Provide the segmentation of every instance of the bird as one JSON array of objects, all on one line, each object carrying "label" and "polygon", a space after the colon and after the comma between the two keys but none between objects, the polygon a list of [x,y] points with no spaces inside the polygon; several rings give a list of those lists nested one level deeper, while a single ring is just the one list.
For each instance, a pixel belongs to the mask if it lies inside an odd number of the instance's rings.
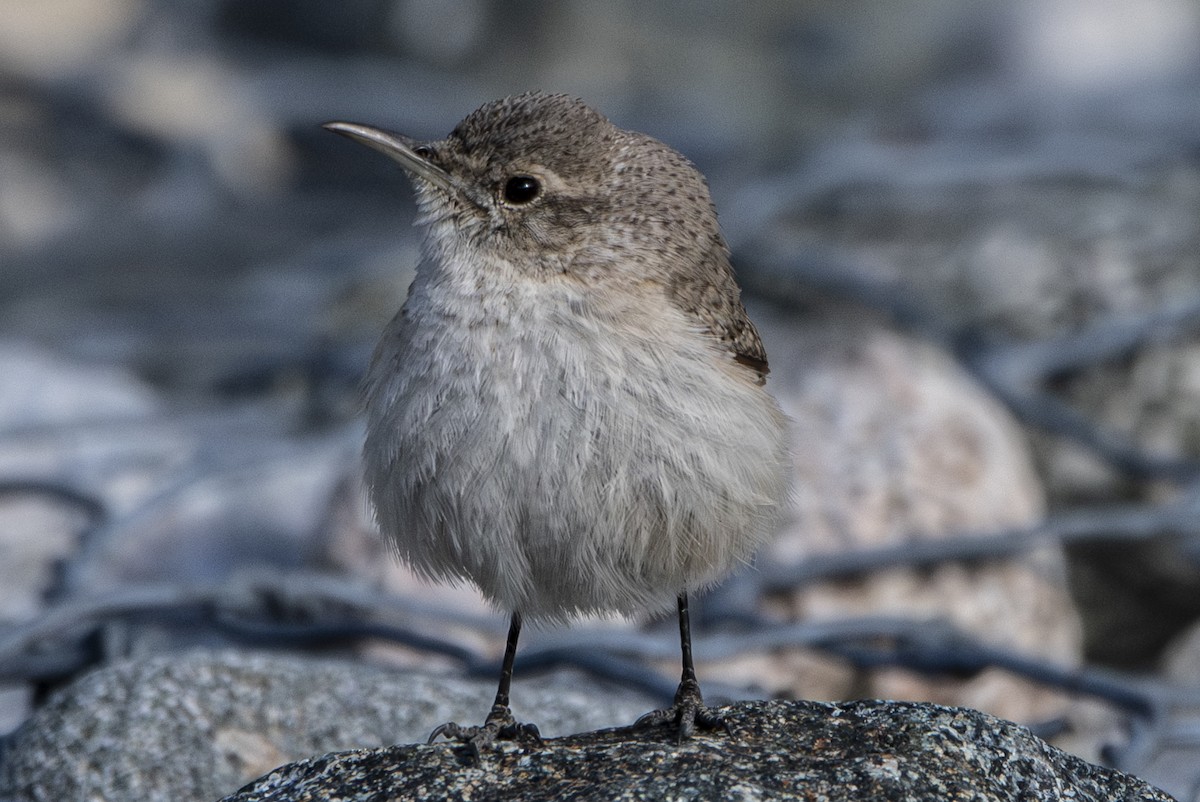
[{"label": "bird", "polygon": [[539,739],[536,725],[516,721],[508,695],[523,622],[561,623],[594,613],[678,612],[682,673],[673,704],[639,718],[637,726],[670,726],[680,741],[702,728],[728,730],[728,722],[704,702],[693,664],[688,600],[748,561],[776,527],[790,479],[785,416],[764,386],[769,367],[762,341],[744,307],[705,177],[685,156],[652,136],[620,128],[577,97],[534,91],[488,102],[469,114],[444,139],[421,141],[378,127],[336,120],[323,127],[390,156],[411,178],[424,234],[420,261],[406,299],[383,333],[364,379],[366,430],[363,458],[366,485],[379,529],[416,573],[429,580],[474,584],[510,621],[496,698],[482,725],[442,724],[430,735],[468,743],[475,753],[498,739]]}]

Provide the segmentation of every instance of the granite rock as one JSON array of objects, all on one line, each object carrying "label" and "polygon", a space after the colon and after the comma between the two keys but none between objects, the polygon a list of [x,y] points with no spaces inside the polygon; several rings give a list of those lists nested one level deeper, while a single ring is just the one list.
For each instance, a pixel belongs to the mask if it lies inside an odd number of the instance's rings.
[{"label": "granite rock", "polygon": [[[1026,344],[1079,336],[1101,345],[1103,328],[1180,310],[1200,296],[1196,255],[1200,236],[1200,169],[1176,136],[1195,129],[1195,122],[1166,123],[1174,109],[1190,116],[1195,105],[1158,98],[1165,118],[1149,112],[1141,91],[1105,108],[1106,117],[1121,120],[1122,136],[1111,139],[1079,118],[1051,136],[1034,126],[992,153],[972,150],[970,160],[956,161],[964,132],[930,131],[920,144],[876,141],[877,162],[860,150],[840,161],[830,153],[813,155],[810,162],[842,166],[795,186],[797,200],[783,216],[795,253],[822,254],[920,308],[919,325],[944,333],[970,331],[984,342]],[[1166,336],[1161,326],[1144,339],[1047,378],[1042,388],[1109,436],[1117,436],[1154,458],[1194,460],[1200,453],[1200,345],[1193,325]],[[1121,546],[1071,554],[1079,604],[1087,624],[1086,649],[1098,661],[1127,668],[1145,669],[1188,618],[1199,614],[1200,568],[1176,547],[1132,550]],[[1168,482],[1140,481],[1072,438],[1028,428],[1032,451],[1052,505],[1109,503],[1116,499],[1165,500],[1179,492]]]},{"label": "granite rock", "polygon": [[800,702],[748,702],[723,708],[733,733],[703,734],[678,745],[664,729],[618,729],[554,739],[535,746],[503,742],[477,765],[468,760],[463,748],[450,745],[386,747],[326,755],[284,766],[226,798],[224,802],[302,802],[335,799],[352,802],[447,799],[582,800],[742,799],[747,800],[975,800],[979,802],[1022,800],[1073,800],[1077,802],[1124,800],[1170,800],[1169,796],[1137,779],[1060,752],[1018,726],[969,710],[908,703],[864,701],[839,704]]},{"label": "granite rock", "polygon": [[[849,313],[786,321],[759,314],[772,362],[772,389],[792,421],[793,457],[797,469],[792,515],[759,563],[795,564],[823,555],[900,546],[907,543],[995,533],[1036,523],[1045,513],[1045,497],[1022,432],[1005,409],[940,350],[887,329],[866,316]],[[863,576],[813,583],[779,595],[776,612],[790,620],[810,622],[873,616],[944,620],[990,644],[1070,665],[1081,661],[1081,630],[1068,588],[1062,550],[1045,547],[1033,553],[979,563],[887,568]],[[889,667],[857,671],[825,655],[793,651],[740,661],[742,676],[783,697],[833,699],[873,696],[963,705],[1028,724],[1064,712],[1064,697],[996,669],[963,679],[933,678]]]},{"label": "granite rock", "polygon": [[[0,801],[43,802],[86,799],[95,802],[209,802],[283,763],[334,750],[422,741],[434,727],[449,720],[480,721],[491,705],[495,683],[422,673],[390,671],[360,663],[225,651],[205,652],[119,664],[91,673],[55,694],[6,744],[0,764]],[[578,674],[562,672],[514,687],[514,704],[525,710],[538,710],[537,722],[547,734],[561,734],[629,722],[653,706],[650,701],[581,680]]]}]

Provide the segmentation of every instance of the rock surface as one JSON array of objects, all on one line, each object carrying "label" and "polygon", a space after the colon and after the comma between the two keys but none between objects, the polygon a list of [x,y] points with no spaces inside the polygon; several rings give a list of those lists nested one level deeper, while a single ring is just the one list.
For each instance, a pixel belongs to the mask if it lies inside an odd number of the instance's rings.
[{"label": "rock surface", "polygon": [[[4,802],[60,802],[85,799],[94,802],[210,802],[279,765],[314,754],[365,746],[423,741],[434,727],[449,720],[480,721],[491,705],[495,682],[410,672],[388,671],[360,663],[221,651],[124,663],[96,671],[59,692],[16,732],[0,759],[0,799]],[[513,702],[518,711],[538,710],[537,724],[548,734],[561,734],[627,723],[654,705],[648,700],[581,681],[578,674],[560,672],[514,687]]]},{"label": "rock surface", "polygon": [[502,743],[476,767],[466,762],[463,748],[446,745],[383,747],[323,756],[284,766],[229,797],[223,802],[302,802],[337,799],[347,802],[384,802],[388,800],[476,799],[565,800],[759,799],[782,800],[1054,800],[1170,800],[1169,796],[1130,776],[1090,764],[1052,748],[1021,727],[973,711],[922,704],[866,701],[833,705],[805,702],[749,702],[723,708],[733,728],[733,736],[704,734],[677,746],[664,730],[609,730],[548,741],[539,747]]},{"label": "rock surface", "polygon": [[[1083,134],[1028,139],[1010,152],[1022,154],[993,176],[977,173],[986,157],[973,152],[971,167],[947,168],[954,137],[933,136],[899,156],[892,144],[881,144],[897,171],[890,175],[859,157],[843,161],[845,174],[823,176],[821,186],[798,180],[793,189],[799,199],[786,215],[797,253],[822,253],[888,286],[894,294],[918,300],[925,321],[945,330],[969,327],[990,343],[1034,343],[1048,338],[1084,336],[1097,348],[1092,361],[1047,377],[1043,388],[1108,436],[1121,438],[1154,458],[1195,459],[1200,453],[1200,346],[1194,323],[1166,337],[1164,330],[1120,349],[1105,345],[1104,326],[1129,326],[1141,318],[1180,310],[1200,296],[1200,274],[1195,256],[1200,238],[1200,168],[1171,139],[1169,127],[1149,124],[1143,132],[1126,131],[1102,160]],[[1144,671],[1198,608],[1200,569],[1176,547],[1131,550],[1122,545],[1072,553],[1072,579],[1086,624],[1085,647],[1090,657],[1111,665]],[[1125,499],[1164,499],[1176,493],[1170,482],[1140,482],[1076,440],[1030,427],[1028,435],[1051,505],[1063,507]],[[1052,141],[1072,143],[1072,154],[1041,152]],[[939,177],[921,176],[914,166],[937,164]],[[1127,118],[1133,123],[1149,119],[1136,111]],[[813,163],[829,162],[829,155],[812,155]]]},{"label": "rock surface", "polygon": [[[757,564],[797,564],[814,557],[998,532],[1035,523],[1045,514],[1045,498],[1026,439],[1010,414],[956,364],[936,348],[888,329],[864,314],[847,312],[798,318],[757,314],[772,361],[771,387],[791,421],[796,475],[793,514]],[[986,642],[1067,665],[1081,662],[1081,625],[1070,595],[1062,550],[1050,547],[1009,559],[875,570],[867,576],[812,583],[778,596],[779,612],[789,620],[811,622],[875,616],[946,620]],[[1000,670],[988,670],[964,679],[934,678],[895,668],[854,669],[828,655],[794,650],[744,660],[738,675],[782,697],[833,700],[866,696],[927,701],[973,708],[1026,724],[1065,713],[1065,697]]]}]

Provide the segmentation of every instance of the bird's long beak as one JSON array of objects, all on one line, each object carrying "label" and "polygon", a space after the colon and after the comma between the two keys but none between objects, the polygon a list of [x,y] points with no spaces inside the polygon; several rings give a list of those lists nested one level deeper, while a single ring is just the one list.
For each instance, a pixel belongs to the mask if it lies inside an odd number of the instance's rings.
[{"label": "bird's long beak", "polygon": [[428,160],[418,152],[419,143],[414,139],[378,128],[355,123],[336,121],[325,123],[322,127],[379,151],[396,161],[410,173],[446,190],[452,192],[460,189],[450,174]]}]

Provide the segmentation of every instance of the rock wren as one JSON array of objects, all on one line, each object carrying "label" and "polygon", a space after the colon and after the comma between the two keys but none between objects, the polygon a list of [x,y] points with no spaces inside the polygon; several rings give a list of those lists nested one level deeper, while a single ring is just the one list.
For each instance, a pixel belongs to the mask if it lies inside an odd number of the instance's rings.
[{"label": "rock wren", "polygon": [[762,343],[742,304],[705,179],[683,155],[649,136],[621,129],[577,99],[533,92],[485,104],[463,120],[444,140],[424,142],[364,125],[335,121],[324,126],[399,161],[413,180],[425,233],[423,258],[403,307],[387,327],[366,376],[365,473],[378,524],[405,561],[426,578],[473,583],[512,618],[496,701],[483,726],[442,725],[431,735],[461,739],[475,750],[497,738],[536,736],[536,727],[515,722],[509,707],[509,684],[522,620],[561,620],[601,611],[628,613],[678,606],[684,671],[672,708],[644,715],[643,722],[671,722],[681,740],[700,726],[724,726],[704,704],[692,665],[687,597],[747,561],[773,528],[789,477],[784,416],[763,387],[768,367]]}]

